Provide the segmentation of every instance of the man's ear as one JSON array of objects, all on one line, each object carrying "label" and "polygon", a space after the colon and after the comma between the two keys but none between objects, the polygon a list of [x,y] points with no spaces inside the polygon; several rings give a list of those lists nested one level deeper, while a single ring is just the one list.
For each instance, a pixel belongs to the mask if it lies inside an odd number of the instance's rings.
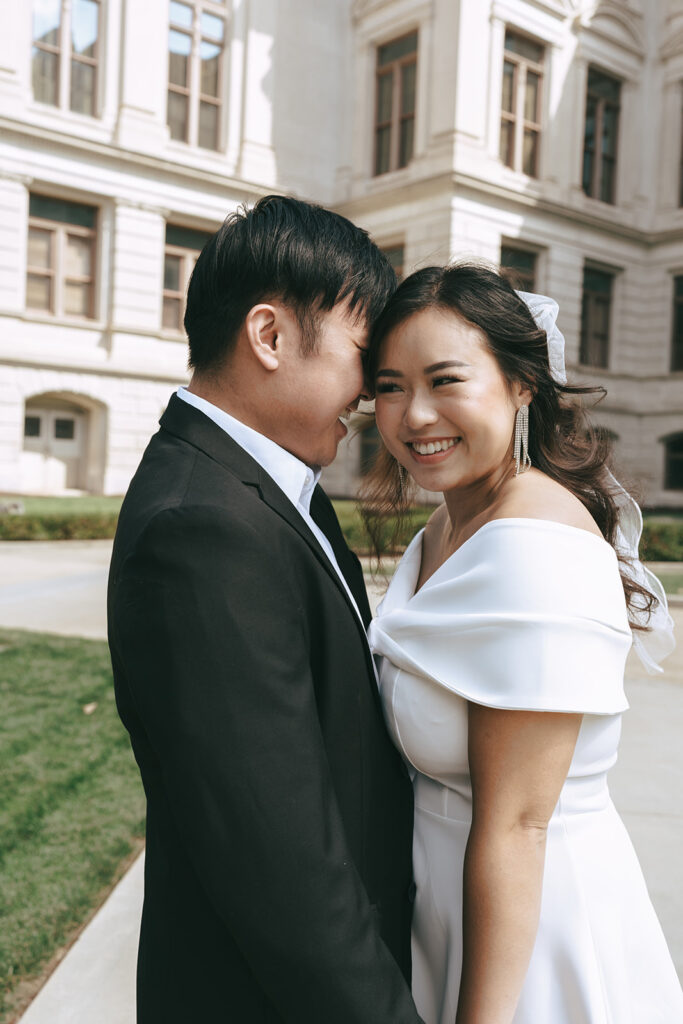
[{"label": "man's ear", "polygon": [[266,303],[261,303],[252,307],[248,312],[245,318],[244,329],[250,349],[263,368],[271,372],[277,369],[280,363],[281,353],[281,345],[279,336],[280,322],[280,311],[276,306]]}]

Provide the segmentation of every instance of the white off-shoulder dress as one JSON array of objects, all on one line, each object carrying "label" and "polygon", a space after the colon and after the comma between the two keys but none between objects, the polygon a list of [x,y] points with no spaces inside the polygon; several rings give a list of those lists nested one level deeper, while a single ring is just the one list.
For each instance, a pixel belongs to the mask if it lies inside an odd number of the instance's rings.
[{"label": "white off-shoulder dress", "polygon": [[382,656],[380,675],[381,694],[390,733],[414,773],[415,807],[414,867],[417,890],[413,930],[413,989],[417,1007],[426,1024],[454,1024],[462,963],[463,860],[471,821],[472,795],[468,764],[467,701],[499,708],[584,714],[570,770],[549,825],[539,930],[513,1024],[683,1024],[683,994],[632,845],[610,798],[606,775],[616,760],[622,712],[628,708],[623,685],[624,662],[632,642],[616,557],[610,544],[584,530],[540,519],[502,519],[489,522],[466,541],[415,594],[421,559],[422,533],[417,535],[405,553],[370,630],[371,647]]}]

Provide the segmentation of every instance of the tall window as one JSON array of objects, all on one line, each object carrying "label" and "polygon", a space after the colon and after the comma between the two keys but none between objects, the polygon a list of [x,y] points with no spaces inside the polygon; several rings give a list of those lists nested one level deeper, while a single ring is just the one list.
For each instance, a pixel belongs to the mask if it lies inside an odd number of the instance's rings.
[{"label": "tall window", "polygon": [[544,49],[542,45],[507,29],[505,37],[502,101],[501,106],[500,158],[507,166],[536,178],[538,173],[542,109],[542,90]]},{"label": "tall window", "polygon": [[683,83],[681,83],[681,138],[679,158],[679,168],[678,203],[679,207],[683,207]]},{"label": "tall window", "polygon": [[537,256],[534,252],[503,244],[501,250],[500,267],[506,271],[506,275],[517,289],[534,293],[536,285],[536,272]]},{"label": "tall window", "polygon": [[363,476],[370,472],[376,456],[382,445],[380,434],[374,421],[363,428],[360,433],[360,449],[359,464],[360,474]]},{"label": "tall window", "polygon": [[416,88],[417,46],[418,35],[416,31],[377,48],[374,174],[378,175],[406,166],[413,156]]},{"label": "tall window", "polygon": [[94,316],[94,275],[97,208],[88,205],[32,194],[30,198],[29,213],[26,300],[26,308],[60,316],[64,315],[89,318]]},{"label": "tall window", "polygon": [[162,325],[164,329],[182,332],[186,295],[190,277],[199,253],[211,236],[209,233],[169,224],[166,227],[166,242],[165,246]]},{"label": "tall window", "polygon": [[683,434],[676,434],[664,439],[665,447],[665,474],[664,487],[668,490],[683,490]]},{"label": "tall window", "polygon": [[95,0],[34,0],[33,19],[32,78],[34,100],[92,116],[96,114],[100,1]]},{"label": "tall window", "polygon": [[683,276],[674,276],[673,325],[671,351],[671,371],[683,371]]},{"label": "tall window", "polygon": [[170,1],[169,68],[167,118],[171,138],[207,149],[216,150],[220,148],[220,127],[224,72],[224,58],[226,27],[226,12],[224,3],[205,0],[185,3]]},{"label": "tall window", "polygon": [[593,68],[589,68],[587,92],[582,185],[584,192],[590,196],[608,203],[615,203],[617,141],[618,133],[621,83],[616,79]]},{"label": "tall window", "polygon": [[614,274],[594,268],[584,267],[580,354],[580,363],[589,366],[607,368],[609,357],[609,343],[612,295]]},{"label": "tall window", "polygon": [[388,260],[394,270],[398,280],[401,281],[404,274],[404,248],[403,243],[391,246],[380,246],[381,250]]}]

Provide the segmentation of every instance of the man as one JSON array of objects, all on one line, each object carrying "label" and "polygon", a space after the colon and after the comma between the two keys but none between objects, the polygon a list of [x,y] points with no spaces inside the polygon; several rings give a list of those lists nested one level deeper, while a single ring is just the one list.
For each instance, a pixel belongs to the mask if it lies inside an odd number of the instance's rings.
[{"label": "man", "polygon": [[370,327],[394,286],[393,271],[365,233],[331,211],[272,195],[227,220],[199,257],[189,288],[186,318],[193,378],[171,399],[123,503],[110,572],[109,634],[119,712],[130,733],[148,799],[145,895],[138,965],[138,1024],[238,1022],[242,1024],[419,1024],[409,993],[412,793],[407,774],[385,731],[364,627],[370,616],[359,563],[346,547],[331,504],[317,483],[320,466],[330,463],[347,428],[342,421],[363,397],[363,357]]}]

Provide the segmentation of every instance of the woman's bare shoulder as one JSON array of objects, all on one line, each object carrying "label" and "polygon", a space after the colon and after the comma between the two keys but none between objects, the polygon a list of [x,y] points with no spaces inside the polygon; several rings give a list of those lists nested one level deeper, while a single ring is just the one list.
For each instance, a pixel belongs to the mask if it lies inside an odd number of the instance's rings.
[{"label": "woman's bare shoulder", "polygon": [[602,533],[588,510],[578,497],[564,486],[540,471],[533,469],[511,481],[496,508],[495,518],[535,518],[559,523],[581,529],[602,537]]}]

